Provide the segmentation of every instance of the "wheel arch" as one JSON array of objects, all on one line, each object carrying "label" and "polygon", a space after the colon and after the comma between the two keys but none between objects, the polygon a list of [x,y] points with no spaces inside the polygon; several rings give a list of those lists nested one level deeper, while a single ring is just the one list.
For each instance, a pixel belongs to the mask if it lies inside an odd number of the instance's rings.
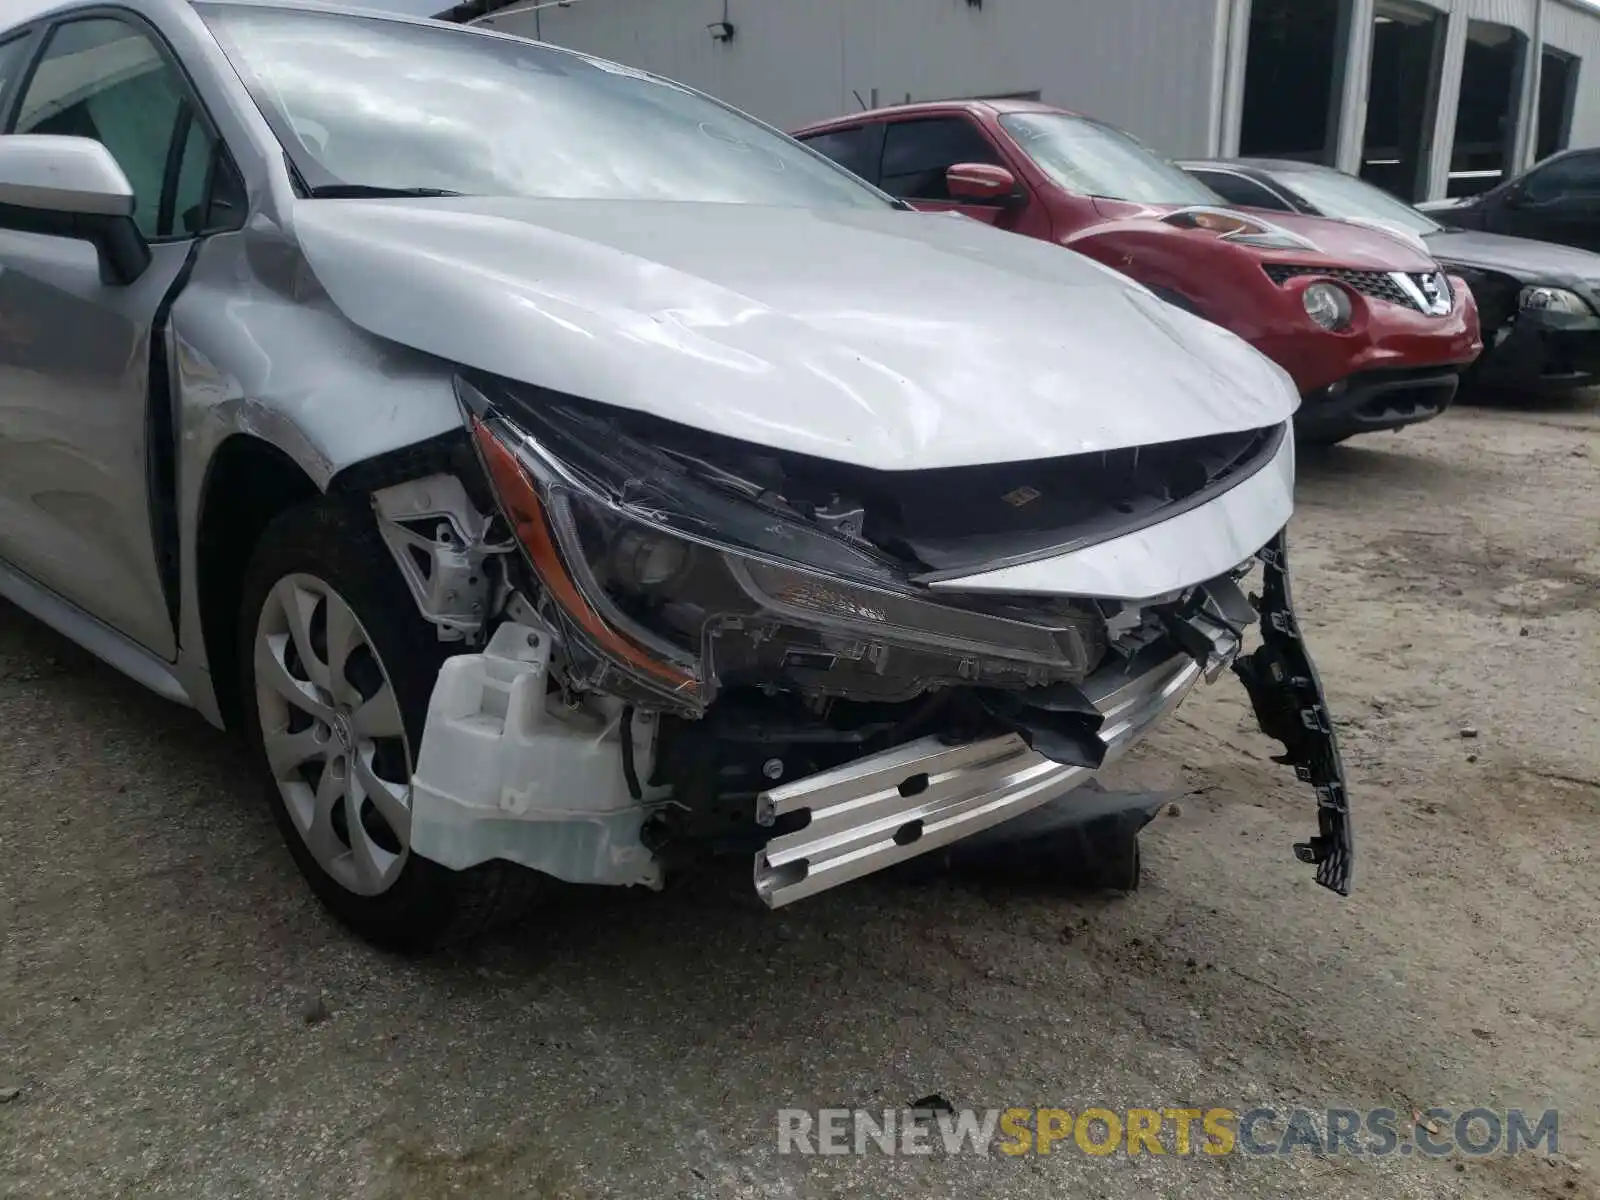
[{"label": "wheel arch", "polygon": [[250,558],[267,527],[281,514],[320,495],[364,497],[383,488],[436,473],[456,474],[480,508],[493,502],[464,429],[381,453],[346,466],[320,483],[313,469],[276,443],[251,432],[234,432],[219,444],[209,459],[201,487],[195,522],[195,597],[200,631],[218,713],[225,728],[234,729],[240,712],[236,656],[241,591]]},{"label": "wheel arch", "polygon": [[241,710],[236,649],[241,591],[251,554],[269,524],[282,513],[321,494],[322,490],[296,459],[272,442],[247,433],[235,433],[222,442],[210,458],[202,485],[195,529],[195,568],[196,606],[218,712],[226,729],[237,729]]}]

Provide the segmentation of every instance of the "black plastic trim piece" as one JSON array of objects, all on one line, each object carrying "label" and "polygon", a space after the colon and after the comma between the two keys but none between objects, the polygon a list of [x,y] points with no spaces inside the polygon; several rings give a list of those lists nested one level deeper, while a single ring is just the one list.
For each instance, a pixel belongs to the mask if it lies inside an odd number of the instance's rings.
[{"label": "black plastic trim piece", "polygon": [[191,244],[183,265],[157,307],[151,325],[148,375],[146,391],[146,467],[147,495],[152,544],[158,573],[175,635],[180,630],[181,562],[177,466],[177,430],[178,392],[167,353],[167,338],[171,309],[192,274],[201,244],[198,240]]},{"label": "black plastic trim piece", "polygon": [[179,111],[169,143],[163,171],[163,180],[158,203],[157,228],[158,234],[170,236],[174,232],[176,199],[181,173],[182,162],[190,131],[195,119],[193,108],[186,102],[180,102]]},{"label": "black plastic trim piece", "polygon": [[1263,644],[1250,654],[1235,661],[1233,668],[1245,687],[1263,733],[1283,743],[1286,751],[1272,760],[1294,767],[1298,779],[1313,786],[1318,802],[1318,834],[1293,848],[1298,860],[1316,867],[1316,883],[1343,896],[1349,896],[1354,854],[1346,778],[1335,733],[1320,680],[1294,614],[1288,567],[1286,531],[1282,531],[1257,554],[1264,565],[1263,595],[1251,598],[1259,613]]},{"label": "black plastic trim piece", "polygon": [[622,711],[619,732],[624,777],[632,799],[638,801],[643,798],[636,767],[633,737],[633,725],[634,709],[632,705],[626,705]]},{"label": "black plastic trim piece", "polygon": [[0,229],[85,241],[93,245],[97,253],[100,282],[106,286],[128,286],[139,279],[152,261],[150,246],[138,231],[131,217],[67,213],[0,204]]},{"label": "black plastic trim piece", "polygon": [[1007,729],[1019,735],[1031,750],[1056,763],[1098,770],[1104,765],[1107,749],[1099,734],[1106,718],[1072,683],[1062,683],[1043,688],[1033,688],[1022,694],[987,690],[978,694],[978,701],[987,713]]},{"label": "black plastic trim piece", "polygon": [[462,483],[471,501],[483,513],[494,513],[499,511],[466,429],[461,427],[352,463],[342,468],[330,479],[326,489],[329,494],[366,495],[390,486],[436,474],[455,475]]},{"label": "black plastic trim piece", "polygon": [[1263,441],[1243,467],[1228,472],[1188,495],[1139,516],[1108,522],[1092,531],[1055,544],[1037,547],[1020,553],[988,559],[976,559],[971,563],[912,575],[912,582],[926,586],[1041,561],[1139,532],[1172,519],[1212,501],[1257,474],[1275,460],[1292,422],[1286,421],[1276,426],[1262,427]]}]

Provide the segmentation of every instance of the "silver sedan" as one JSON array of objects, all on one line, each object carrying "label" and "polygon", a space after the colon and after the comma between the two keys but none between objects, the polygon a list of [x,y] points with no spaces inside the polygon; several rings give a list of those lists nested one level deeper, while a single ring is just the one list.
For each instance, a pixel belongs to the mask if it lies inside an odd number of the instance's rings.
[{"label": "silver sedan", "polygon": [[[734,845],[750,856],[758,896],[781,906],[1070,797],[1185,698],[1231,666],[1317,796],[1317,831],[1295,850],[1328,888],[1348,890],[1352,846],[1337,746],[1291,607],[1283,531],[1292,510],[1294,386],[1240,340],[1075,254],[955,216],[916,213],[779,133],[695,91],[612,63],[485,31],[321,6],[128,0],[12,10],[0,56],[0,591],[157,693],[247,737],[289,849],[322,902],[363,936],[405,950],[428,948],[520,911],[541,880],[662,887],[672,869]],[[1265,576],[1255,607],[1240,586],[1252,568]],[[1240,654],[1259,614],[1262,647]]]}]

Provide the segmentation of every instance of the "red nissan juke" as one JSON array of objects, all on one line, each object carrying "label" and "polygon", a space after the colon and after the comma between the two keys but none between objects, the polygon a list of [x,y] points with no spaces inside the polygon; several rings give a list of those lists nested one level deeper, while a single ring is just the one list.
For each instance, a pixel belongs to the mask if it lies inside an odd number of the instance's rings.
[{"label": "red nissan juke", "polygon": [[1132,137],[1104,123],[1031,101],[963,101],[894,107],[859,113],[795,130],[797,139],[920,210],[955,210],[1000,228],[1058,243],[1135,278],[1163,298],[1231,330],[1281,365],[1292,376],[1303,397],[1295,428],[1305,442],[1333,443],[1362,432],[1397,428],[1435,417],[1453,401],[1461,373],[1482,351],[1476,306],[1466,285],[1417,248],[1381,230],[1323,218],[1235,211],[1209,188]]}]

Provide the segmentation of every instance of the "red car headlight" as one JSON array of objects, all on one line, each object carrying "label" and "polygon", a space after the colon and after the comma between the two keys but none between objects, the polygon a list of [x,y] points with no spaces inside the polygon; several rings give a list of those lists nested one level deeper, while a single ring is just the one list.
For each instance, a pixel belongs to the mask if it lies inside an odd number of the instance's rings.
[{"label": "red car headlight", "polygon": [[1310,240],[1261,218],[1222,209],[1206,207],[1191,207],[1176,211],[1163,218],[1164,222],[1180,228],[1200,229],[1215,233],[1221,239],[1263,249],[1321,251]]},{"label": "red car headlight", "polygon": [[1301,293],[1301,298],[1307,314],[1319,327],[1331,332],[1340,332],[1348,328],[1352,321],[1354,309],[1349,294],[1336,284],[1324,281],[1310,283]]}]

